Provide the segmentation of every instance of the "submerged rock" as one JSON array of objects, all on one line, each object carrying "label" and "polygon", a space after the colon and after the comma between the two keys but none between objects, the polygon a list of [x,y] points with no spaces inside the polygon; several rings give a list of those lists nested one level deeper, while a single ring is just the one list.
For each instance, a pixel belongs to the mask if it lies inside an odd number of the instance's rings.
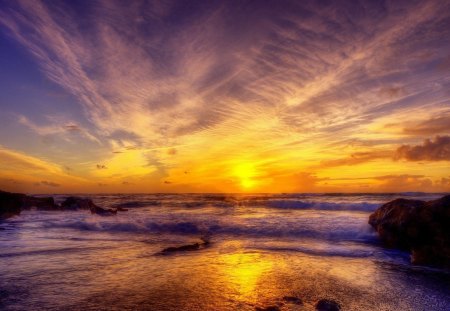
[{"label": "submerged rock", "polygon": [[190,244],[174,247],[169,247],[164,249],[159,253],[162,254],[167,254],[177,252],[193,251],[198,250],[204,249],[210,245],[210,242],[208,238],[202,237],[201,236],[202,243],[196,243]]},{"label": "submerged rock", "polygon": [[336,302],[332,300],[326,299],[320,299],[322,300],[318,301],[315,307],[317,311],[337,311],[341,310],[341,309],[340,305]]},{"label": "submerged rock", "polygon": [[382,242],[388,247],[404,249],[411,251],[412,264],[423,264],[450,267],[450,194],[440,199],[426,202],[418,200],[398,199],[394,200],[383,205],[370,215],[369,220],[369,224],[377,231]]}]

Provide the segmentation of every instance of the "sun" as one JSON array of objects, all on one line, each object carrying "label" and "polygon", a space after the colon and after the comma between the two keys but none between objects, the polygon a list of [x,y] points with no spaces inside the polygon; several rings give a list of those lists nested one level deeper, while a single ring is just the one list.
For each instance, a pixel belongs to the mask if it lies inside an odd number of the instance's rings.
[{"label": "sun", "polygon": [[239,179],[241,187],[245,189],[253,188],[256,184],[255,176],[257,175],[256,172],[254,165],[250,163],[240,163],[235,166],[233,171],[235,176]]}]

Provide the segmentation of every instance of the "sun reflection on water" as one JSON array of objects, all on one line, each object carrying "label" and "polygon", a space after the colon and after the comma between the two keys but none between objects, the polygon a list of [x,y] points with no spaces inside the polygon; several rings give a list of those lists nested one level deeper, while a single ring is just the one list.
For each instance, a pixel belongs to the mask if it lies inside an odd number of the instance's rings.
[{"label": "sun reflection on water", "polygon": [[233,253],[229,254],[224,254],[220,256],[220,261],[223,267],[223,274],[230,289],[237,295],[234,298],[239,301],[256,301],[259,295],[258,286],[264,278],[264,275],[269,273],[273,267],[274,263],[270,260],[259,253]]}]

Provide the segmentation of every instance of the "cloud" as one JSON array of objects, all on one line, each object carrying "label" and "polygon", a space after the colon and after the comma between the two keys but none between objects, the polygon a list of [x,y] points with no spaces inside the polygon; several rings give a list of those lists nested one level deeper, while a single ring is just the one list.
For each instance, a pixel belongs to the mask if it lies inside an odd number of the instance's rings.
[{"label": "cloud", "polygon": [[45,186],[52,187],[60,187],[61,185],[57,183],[48,181],[41,181],[40,184]]},{"label": "cloud", "polygon": [[[82,104],[89,119],[104,133],[126,130],[146,139],[146,143],[162,143],[182,135],[211,130],[228,119],[237,119],[243,111],[234,107],[235,102],[254,103],[283,112],[291,117],[283,119],[292,127],[324,128],[333,119],[335,124],[347,123],[369,107],[360,103],[364,97],[374,105],[375,100],[366,95],[378,87],[378,81],[391,73],[394,61],[396,74],[405,74],[407,62],[413,62],[414,57],[399,63],[397,56],[406,48],[420,50],[414,42],[446,37],[435,28],[444,17],[444,4],[434,1],[406,6],[394,3],[384,5],[359,3],[325,7],[311,3],[302,4],[289,1],[282,5],[260,3],[254,7],[236,7],[224,4],[195,5],[191,8],[182,10],[184,18],[179,23],[165,24],[165,20],[178,15],[181,4],[169,3],[163,11],[153,6],[125,6],[119,2],[100,3],[92,7],[98,13],[95,20],[89,21],[97,31],[87,34],[77,31],[90,25],[71,11],[58,9],[58,5],[48,6],[42,1],[12,3],[0,16],[0,20],[17,40],[27,47],[39,61],[46,75],[78,98]],[[402,97],[410,95],[403,84],[383,89],[389,100],[393,97]],[[429,27],[427,38],[413,31],[417,27]],[[414,38],[406,44],[399,44],[399,38]],[[245,117],[252,118],[254,111],[250,111]],[[149,33],[143,29],[158,29]],[[436,48],[430,43],[426,49]],[[309,122],[314,117],[318,122]]]},{"label": "cloud", "polygon": [[349,166],[356,165],[376,160],[385,159],[391,157],[392,153],[388,151],[363,151],[359,152],[352,153],[350,156],[343,158],[322,161],[319,165],[315,166],[315,168],[324,168],[342,166]]},{"label": "cloud", "polygon": [[397,149],[395,155],[395,159],[404,159],[408,161],[450,161],[450,136],[436,136],[434,140],[427,139],[420,145],[403,145]]},{"label": "cloud", "polygon": [[[152,176],[152,183],[160,185],[166,177],[180,185],[187,167],[190,173],[185,183],[199,185],[208,183],[220,185],[231,179],[230,173],[239,162],[257,163],[257,174],[277,178],[276,171],[292,177],[297,171],[312,170],[300,178],[313,184],[315,169],[390,160],[397,145],[410,143],[415,136],[447,134],[448,95],[449,83],[446,71],[435,71],[437,64],[445,64],[449,49],[446,44],[450,31],[445,25],[449,16],[450,4],[444,1],[341,2],[324,5],[316,1],[250,2],[243,6],[225,2],[197,2],[188,5],[178,1],[159,3],[126,4],[119,1],[89,2],[85,8],[93,14],[83,14],[69,3],[37,1],[10,1],[0,8],[1,28],[29,51],[46,77],[76,99],[87,120],[41,116],[19,117],[19,122],[49,142],[62,138],[69,141],[79,137],[93,141],[110,150],[91,149],[95,158],[81,159],[68,150],[61,151],[72,156],[70,165],[77,172],[90,167],[89,177],[107,178],[114,173],[118,185],[123,179]],[[391,133],[382,132],[378,122],[384,117],[383,124],[398,123],[398,131]],[[343,141],[366,141],[370,146],[342,146]],[[405,122],[425,113],[429,121]],[[408,169],[397,166],[399,175]],[[301,185],[306,189],[319,189],[315,186]]]},{"label": "cloud", "polygon": [[35,133],[47,139],[51,139],[51,137],[55,136],[59,136],[68,141],[71,141],[71,135],[78,135],[89,140],[100,144],[100,140],[88,131],[82,128],[78,125],[59,117],[46,116],[47,121],[48,119],[48,124],[42,125],[37,124],[33,122],[23,115],[18,115],[18,122],[31,130]]},{"label": "cloud", "polygon": [[177,153],[177,152],[176,148],[171,148],[167,150],[167,154],[170,155],[176,155]]},{"label": "cloud", "polygon": [[3,172],[8,171],[24,172],[31,173],[34,171],[51,173],[52,174],[65,174],[63,169],[58,165],[42,160],[38,158],[34,157],[0,146],[0,167]]},{"label": "cloud", "polygon": [[404,87],[388,86],[390,87],[387,87],[381,88],[380,93],[382,96],[386,96],[390,99],[396,98],[405,94],[405,90]]},{"label": "cloud", "polygon": [[403,132],[407,134],[414,135],[431,135],[445,133],[450,133],[450,113],[449,115],[437,116],[424,121],[409,125],[410,126],[405,126]]},{"label": "cloud", "polygon": [[0,145],[0,186],[5,186],[12,191],[24,191],[28,192],[35,186],[57,187],[62,188],[67,185],[79,187],[84,187],[89,185],[89,181],[82,177],[72,175],[62,166],[40,158],[31,156],[14,150],[9,149]]},{"label": "cloud", "polygon": [[77,125],[71,124],[69,124],[64,126],[64,129],[71,132],[80,132],[81,130],[81,128]]},{"label": "cloud", "polygon": [[405,174],[399,175],[386,175],[373,178],[382,182],[375,188],[379,191],[384,191],[382,192],[391,191],[395,192],[414,191],[424,191],[422,192],[432,191],[436,189],[433,185],[433,181],[428,177],[423,175]]}]

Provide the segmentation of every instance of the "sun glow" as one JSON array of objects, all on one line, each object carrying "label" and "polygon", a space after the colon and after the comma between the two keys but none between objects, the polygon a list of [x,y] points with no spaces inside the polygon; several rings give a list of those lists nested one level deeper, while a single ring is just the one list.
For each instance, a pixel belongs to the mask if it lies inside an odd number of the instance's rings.
[{"label": "sun glow", "polygon": [[153,172],[155,169],[154,167],[148,164],[148,160],[145,154],[142,150],[129,150],[122,153],[115,154],[111,159],[104,161],[104,166],[100,166],[95,172],[97,176],[102,177],[110,177],[112,176],[121,177],[122,174],[126,173],[127,176],[144,176]]},{"label": "sun glow", "polygon": [[247,189],[255,187],[257,183],[255,179],[257,175],[256,170],[253,164],[249,163],[240,163],[234,167],[233,173],[239,180],[240,184],[243,189]]}]

